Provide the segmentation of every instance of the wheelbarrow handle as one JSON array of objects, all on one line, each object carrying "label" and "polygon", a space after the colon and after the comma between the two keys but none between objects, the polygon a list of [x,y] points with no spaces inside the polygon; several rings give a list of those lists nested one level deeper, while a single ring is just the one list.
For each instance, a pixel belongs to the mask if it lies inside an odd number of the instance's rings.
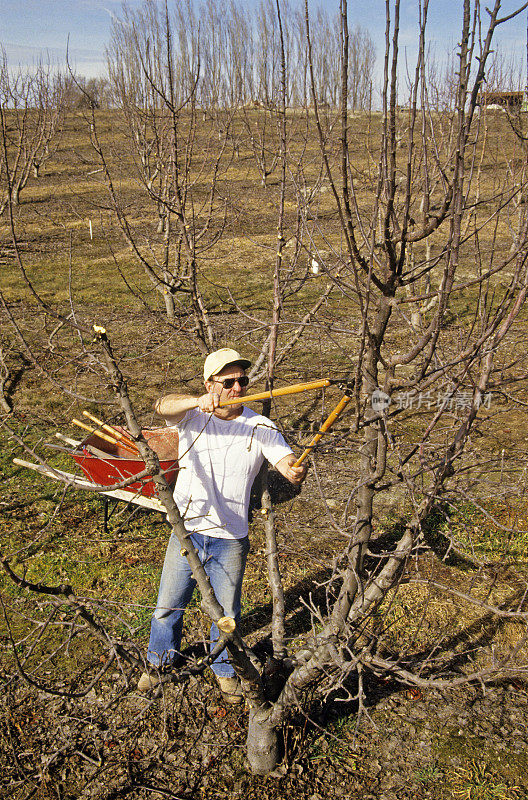
[{"label": "wheelbarrow handle", "polygon": [[352,398],[348,395],[344,395],[325,421],[322,425],[319,431],[312,439],[309,444],[299,458],[295,462],[293,465],[295,467],[300,466],[316,445],[340,415],[350,400]]},{"label": "wheelbarrow handle", "polygon": [[331,386],[334,382],[329,379],[323,379],[306,383],[301,383],[250,395],[234,399],[222,401],[219,405],[221,407],[255,401],[273,398],[275,397],[299,393],[307,391],[314,390]]}]

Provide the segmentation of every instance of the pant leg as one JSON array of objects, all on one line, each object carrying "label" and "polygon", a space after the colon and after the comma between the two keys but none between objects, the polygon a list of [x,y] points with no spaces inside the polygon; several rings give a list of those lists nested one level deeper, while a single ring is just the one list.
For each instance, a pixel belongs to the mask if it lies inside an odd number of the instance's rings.
[{"label": "pant leg", "polygon": [[[169,666],[177,660],[180,654],[183,619],[184,611],[192,596],[196,584],[186,557],[181,555],[181,545],[176,536],[172,534],[169,541],[162,571],[156,607],[152,618],[147,658],[148,662],[157,668]],[[200,545],[193,535],[193,542],[198,549]]]},{"label": "pant leg", "polygon": [[[206,547],[206,558],[204,564],[205,569],[210,579],[211,585],[220,604],[224,610],[224,615],[239,620],[241,609],[241,591],[247,556],[250,548],[248,536],[238,540],[205,537],[208,539]],[[227,649],[224,649],[212,664],[212,668],[216,675],[223,677],[229,677],[235,674],[229,660]],[[213,623],[210,635],[212,649],[219,636],[219,631],[217,626]]]}]

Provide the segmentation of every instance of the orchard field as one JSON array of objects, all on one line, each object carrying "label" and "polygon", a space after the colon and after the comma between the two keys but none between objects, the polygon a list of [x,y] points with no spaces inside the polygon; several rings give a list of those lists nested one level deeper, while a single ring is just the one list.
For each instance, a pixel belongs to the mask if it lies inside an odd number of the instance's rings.
[{"label": "orchard field", "polygon": [[[417,68],[399,77],[399,2],[387,5],[387,48],[379,112],[372,101],[372,65],[364,33],[349,33],[345,1],[328,38],[323,25],[268,4],[257,41],[262,54],[258,92],[236,58],[215,71],[214,35],[196,39],[193,18],[125,8],[109,52],[112,108],[100,108],[86,81],[62,82],[43,70],[14,80],[3,65],[0,76],[0,293],[1,646],[2,710],[0,756],[7,796],[20,800],[90,798],[323,798],[516,800],[527,795],[527,469],[528,121],[521,105],[489,110],[481,100],[490,79],[495,28],[516,19],[503,16],[497,0],[482,29],[478,8],[465,1],[455,67],[443,77],[426,55],[426,14],[420,18]],[[309,456],[308,478],[296,493],[271,468],[254,486],[241,622],[224,633],[247,700],[245,706],[226,708],[207,668],[209,623],[223,614],[196,563],[198,588],[185,618],[183,663],[147,695],[137,692],[163,556],[171,528],[192,561],[194,554],[156,456],[141,431],[163,424],[153,411],[154,400],[171,391],[200,394],[203,356],[221,346],[235,347],[252,360],[250,393],[326,378],[325,389],[271,398],[256,407],[273,418],[299,454],[344,395],[347,407]],[[80,440],[83,411],[130,431],[165,511],[151,512],[120,502],[104,525],[100,487],[79,488],[56,472],[75,469],[66,438]],[[52,471],[52,477],[14,463],[16,457]],[[232,6],[225,30],[244,32]],[[242,56],[248,43],[240,35],[229,51]],[[240,69],[240,93],[224,77]]]}]

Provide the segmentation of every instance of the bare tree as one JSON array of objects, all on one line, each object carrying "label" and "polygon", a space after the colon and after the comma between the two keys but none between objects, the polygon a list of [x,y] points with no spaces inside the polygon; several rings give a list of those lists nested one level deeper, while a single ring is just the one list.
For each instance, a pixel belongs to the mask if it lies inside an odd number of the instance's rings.
[{"label": "bare tree", "polygon": [[241,8],[232,1],[227,22],[227,32],[228,46],[226,70],[228,93],[227,101],[229,106],[233,107],[239,104],[247,103],[256,97],[254,87],[253,58],[253,45],[254,37],[251,17],[247,9]]},{"label": "bare tree", "polygon": [[355,26],[349,37],[349,105],[352,110],[367,110],[371,108],[373,91],[373,73],[376,56],[374,44],[368,32],[359,26]]},{"label": "bare tree", "polygon": [[[214,336],[200,286],[199,260],[220,238],[226,221],[225,203],[219,192],[220,175],[230,161],[229,116],[224,116],[221,127],[212,121],[208,131],[198,129],[198,88],[201,76],[201,54],[192,16],[184,16],[182,10],[175,21],[176,36],[167,5],[161,19],[154,4],[146,4],[144,11],[128,12],[114,25],[113,43],[109,53],[110,74],[126,124],[125,130],[135,154],[139,180],[156,212],[159,241],[151,234],[134,232],[122,209],[106,167],[113,204],[127,242],[155,288],[163,297],[168,319],[175,320],[178,297],[190,302],[193,312],[195,337],[205,352],[213,346]],[[211,62],[205,67],[209,87],[199,91],[211,103],[217,103],[219,90],[215,76],[217,68]],[[99,143],[94,143],[103,161],[104,155]],[[209,41],[211,52],[215,51],[215,41]]]},{"label": "bare tree", "polygon": [[33,72],[27,74],[20,71],[14,73],[9,69],[3,49],[0,53],[0,146],[0,216],[6,211],[9,195],[13,204],[18,206],[21,194],[31,176],[38,178],[42,165],[51,157],[60,137],[64,115],[63,81],[59,75],[53,74],[50,65],[38,64]]},{"label": "bare tree", "polygon": [[[339,139],[340,164],[335,164],[318,108],[314,61],[309,55],[315,111],[323,155],[341,226],[347,272],[339,277],[341,287],[357,305],[359,313],[356,372],[356,430],[361,439],[357,481],[350,492],[348,504],[356,513],[346,513],[338,528],[347,538],[346,550],[327,589],[329,612],[313,609],[322,627],[293,659],[293,668],[277,700],[269,704],[252,696],[247,755],[257,772],[274,763],[274,728],[310,683],[335,688],[352,669],[358,674],[360,707],[362,702],[362,669],[396,674],[410,684],[447,685],[489,676],[497,665],[482,663],[463,674],[438,676],[426,666],[432,655],[428,651],[424,661],[393,654],[390,647],[390,611],[405,564],[422,543],[431,516],[441,501],[456,497],[473,456],[466,451],[488,395],[505,366],[499,355],[502,347],[507,364],[511,332],[528,293],[526,220],[513,252],[500,248],[493,237],[484,245],[486,226],[495,231],[497,218],[517,191],[508,183],[502,185],[493,214],[473,216],[475,163],[480,144],[477,102],[495,29],[513,17],[500,17],[500,2],[489,12],[488,27],[481,41],[478,36],[480,8],[466,1],[458,57],[458,85],[442,150],[436,135],[436,120],[423,102],[428,2],[420,4],[419,55],[405,113],[407,128],[404,159],[398,158],[399,1],[387,8],[387,41],[377,188],[371,208],[366,210],[359,199],[360,183],[349,149],[349,53],[347,6],[341,2],[341,87]],[[409,513],[395,546],[370,563],[370,545],[385,494],[403,488]],[[446,319],[462,286],[475,285],[478,297],[474,321],[455,351],[446,330]],[[408,303],[420,299],[419,284],[430,273],[436,299],[434,310],[416,332],[404,309]],[[431,400],[433,390],[442,398],[411,437],[406,435],[407,425],[416,425],[412,399]],[[445,228],[438,256],[416,259],[416,250]],[[506,276],[501,292],[493,295],[487,288],[494,273]],[[466,593],[465,602],[481,605],[478,593]],[[471,268],[468,251],[478,253],[476,270]],[[388,624],[373,621],[390,596],[382,616]],[[458,414],[452,419],[453,400],[462,399]],[[515,603],[503,613],[520,613]],[[463,228],[468,214],[473,220],[470,229]],[[308,12],[306,16],[309,49],[311,44]],[[400,408],[389,409],[397,394]],[[410,341],[401,332],[408,325]],[[495,196],[496,186],[486,187]]]},{"label": "bare tree", "polygon": [[107,77],[87,78],[81,75],[74,75],[64,79],[64,103],[70,109],[78,109],[95,108],[99,109],[112,107],[113,101],[111,90],[110,83]]}]

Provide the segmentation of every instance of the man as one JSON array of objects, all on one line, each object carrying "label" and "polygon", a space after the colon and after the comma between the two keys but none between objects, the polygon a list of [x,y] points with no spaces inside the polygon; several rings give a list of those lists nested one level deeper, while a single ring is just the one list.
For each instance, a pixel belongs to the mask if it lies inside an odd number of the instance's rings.
[{"label": "man", "polygon": [[[204,365],[204,380],[206,393],[197,399],[188,395],[170,394],[160,399],[154,408],[171,425],[177,425],[179,437],[179,474],[174,493],[176,502],[225,615],[239,621],[242,583],[249,546],[248,535],[248,514],[251,486],[264,460],[268,459],[293,485],[299,485],[305,477],[306,467],[294,467],[295,455],[272,421],[241,404],[249,381],[245,373],[251,362],[232,349],[223,348],[207,356]],[[153,614],[147,660],[156,668],[169,668],[179,658],[184,610],[191,598],[195,585],[187,560],[180,552],[181,545],[173,533],[169,542],[163,568],[156,608]],[[234,671],[224,650],[211,666],[226,702],[237,703],[242,699]],[[158,683],[154,676],[144,673],[137,685],[144,692]],[[213,624],[211,628],[211,645],[218,639],[218,628]],[[241,400],[234,404],[221,407],[220,403],[226,400]]]}]

